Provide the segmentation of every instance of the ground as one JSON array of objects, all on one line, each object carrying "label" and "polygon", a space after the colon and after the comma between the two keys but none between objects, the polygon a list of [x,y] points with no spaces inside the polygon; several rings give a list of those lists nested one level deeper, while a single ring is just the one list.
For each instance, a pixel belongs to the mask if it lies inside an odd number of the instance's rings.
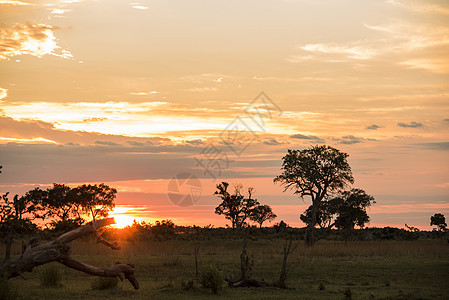
[{"label": "ground", "polygon": [[[120,282],[118,288],[111,290],[98,291],[91,288],[91,283],[95,278],[58,264],[63,277],[61,288],[46,288],[41,286],[39,276],[42,266],[25,275],[26,280],[19,277],[10,280],[10,284],[17,289],[20,299],[101,299],[105,298],[124,299],[270,299],[371,299],[446,299],[449,294],[449,244],[444,240],[419,240],[415,241],[354,241],[345,243],[341,241],[320,241],[312,248],[305,248],[302,241],[298,241],[298,247],[288,259],[287,285],[292,289],[264,288],[231,288],[224,284],[218,295],[214,295],[208,290],[195,283],[195,287],[188,291],[182,290],[181,283],[195,278],[194,256],[193,251],[196,241],[173,241],[121,242],[123,248],[119,251],[114,251],[89,241],[81,241],[73,243],[72,256],[76,259],[99,266],[109,266],[117,261],[136,264],[136,272],[141,288],[135,291],[127,281]],[[217,265],[225,275],[237,276],[239,272],[239,260],[242,244],[241,240],[216,240],[200,241],[199,265],[211,264]],[[253,278],[272,282],[278,278],[282,259],[282,239],[260,239],[248,242],[248,252],[254,256]],[[20,250],[16,246],[15,253]]]}]

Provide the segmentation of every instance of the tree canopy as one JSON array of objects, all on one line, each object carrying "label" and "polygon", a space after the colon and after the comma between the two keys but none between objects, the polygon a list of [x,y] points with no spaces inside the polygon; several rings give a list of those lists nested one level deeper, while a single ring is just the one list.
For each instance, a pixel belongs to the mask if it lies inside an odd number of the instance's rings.
[{"label": "tree canopy", "polygon": [[252,198],[252,196],[254,189],[250,187],[247,191],[248,196],[243,195],[242,191],[243,187],[239,185],[234,186],[234,190],[232,194],[228,191],[229,183],[223,182],[217,185],[217,190],[214,194],[220,197],[222,201],[219,206],[215,208],[215,213],[219,215],[224,215],[226,219],[230,220],[233,229],[238,229],[242,228],[248,224],[247,221],[251,220],[257,223],[261,227],[264,222],[273,220],[276,216],[268,205],[261,205],[257,200]]},{"label": "tree canopy", "polygon": [[430,223],[431,226],[437,226],[439,231],[446,231],[447,224],[446,223],[445,217],[444,215],[440,213],[437,213],[430,217],[431,222]]},{"label": "tree canopy", "polygon": [[[281,174],[274,178],[274,182],[279,183],[284,186],[284,192],[290,189],[301,198],[310,197],[312,203],[301,219],[307,224],[305,240],[307,245],[313,245],[315,241],[314,232],[315,225],[323,226],[332,219],[331,216],[335,214],[334,210],[338,207],[343,208],[342,203],[346,203],[348,199],[336,198],[333,202],[327,202],[331,197],[339,194],[344,196],[343,191],[353,183],[354,181],[350,165],[347,161],[348,154],[329,146],[323,145],[319,146],[317,145],[307,149],[299,150],[288,150],[288,153],[282,158],[283,162],[281,170]],[[339,225],[344,227],[343,222],[350,223],[354,220],[348,218],[346,213],[342,213],[338,218]]]}]

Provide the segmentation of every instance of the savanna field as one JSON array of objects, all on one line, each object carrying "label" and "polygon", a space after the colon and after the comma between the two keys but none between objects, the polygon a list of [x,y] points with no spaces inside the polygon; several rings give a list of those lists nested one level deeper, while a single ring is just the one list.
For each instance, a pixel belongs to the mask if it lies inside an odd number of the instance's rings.
[{"label": "savanna field", "polygon": [[[140,290],[134,290],[128,281],[119,282],[117,286],[98,290],[98,278],[75,271],[57,263],[53,263],[38,267],[31,273],[24,274],[25,280],[19,277],[9,280],[9,288],[16,291],[18,299],[208,299],[212,298],[223,299],[447,299],[449,292],[449,245],[445,239],[402,241],[319,241],[314,247],[305,247],[303,241],[295,241],[297,248],[288,256],[287,273],[288,290],[271,287],[229,288],[225,281],[216,295],[199,284],[195,278],[195,258],[194,251],[199,245],[198,258],[199,271],[210,265],[216,267],[223,278],[227,276],[237,277],[240,271],[240,255],[243,243],[241,239],[213,239],[204,241],[175,240],[167,241],[121,241],[122,250],[115,251],[89,240],[75,241],[72,245],[72,258],[92,265],[106,267],[118,262],[135,264],[137,278],[140,284]],[[247,252],[254,260],[252,276],[257,279],[272,283],[278,279],[283,257],[282,246],[284,239],[248,239]],[[55,269],[62,279],[57,287],[46,287],[42,285],[42,274],[50,269]],[[20,244],[13,247],[13,255],[20,255]],[[190,280],[194,281],[193,287],[186,288]]]}]

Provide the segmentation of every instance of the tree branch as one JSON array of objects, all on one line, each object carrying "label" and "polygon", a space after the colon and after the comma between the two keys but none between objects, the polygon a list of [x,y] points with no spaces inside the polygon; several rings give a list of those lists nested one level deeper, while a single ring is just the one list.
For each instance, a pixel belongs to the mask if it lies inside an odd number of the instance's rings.
[{"label": "tree branch", "polygon": [[[76,239],[89,234],[96,233],[96,229],[116,223],[114,218],[108,218],[89,223],[60,236],[53,241],[39,245],[31,245],[26,248],[21,257],[11,260],[6,261],[0,265],[0,276],[4,275],[8,278],[19,276],[25,272],[31,272],[34,267],[55,261],[63,264],[70,268],[87,273],[91,275],[103,277],[119,277],[121,280],[128,279],[135,289],[139,289],[139,284],[137,280],[134,276],[134,266],[130,264],[119,264],[106,268],[102,268],[93,266],[76,261],[70,257],[70,242]],[[100,242],[114,249],[119,249],[118,244],[108,242],[100,237]]]}]

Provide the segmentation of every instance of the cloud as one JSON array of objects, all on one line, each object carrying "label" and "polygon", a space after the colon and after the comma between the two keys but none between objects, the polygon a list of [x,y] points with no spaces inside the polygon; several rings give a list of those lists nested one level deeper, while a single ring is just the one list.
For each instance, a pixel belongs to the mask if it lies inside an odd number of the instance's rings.
[{"label": "cloud", "polygon": [[443,120],[443,123],[448,123],[449,125],[449,119],[447,118]]},{"label": "cloud", "polygon": [[218,89],[214,87],[202,87],[200,88],[192,88],[187,90],[187,91],[194,92],[213,92],[218,91]]},{"label": "cloud", "polygon": [[397,124],[399,127],[410,128],[416,128],[423,127],[423,124],[418,122],[414,122],[414,121],[407,124],[407,123],[400,122]]},{"label": "cloud", "polygon": [[186,143],[192,145],[197,146],[206,144],[202,141],[203,140],[197,139],[195,140],[190,140],[186,141]]},{"label": "cloud", "polygon": [[399,7],[420,13],[421,14],[440,14],[449,15],[449,9],[448,7],[444,7],[436,4],[428,3],[417,1],[411,1],[389,0],[385,3]]},{"label": "cloud", "polygon": [[135,9],[142,10],[146,10],[150,8],[146,6],[145,6],[140,3],[136,2],[132,3],[130,3],[131,7]]},{"label": "cloud", "polygon": [[383,127],[380,126],[375,124],[373,124],[371,125],[366,127],[366,129],[371,130],[376,130]]},{"label": "cloud", "polygon": [[270,140],[265,140],[263,143],[267,145],[278,145],[283,144],[278,141],[274,139],[268,139]]},{"label": "cloud", "polygon": [[140,96],[144,96],[152,94],[157,94],[160,92],[156,91],[152,90],[154,91],[144,92],[131,92],[130,95]]},{"label": "cloud", "polygon": [[7,97],[7,94],[8,90],[3,88],[0,88],[0,100],[1,100]]},{"label": "cloud", "polygon": [[95,141],[94,145],[95,143],[95,145],[108,146],[119,146],[121,145],[115,142],[109,141]]},{"label": "cloud", "polygon": [[293,134],[295,135],[291,135],[290,138],[306,140],[309,140],[313,142],[320,143],[324,143],[324,140],[316,136],[310,135],[309,136],[300,134]]},{"label": "cloud", "polygon": [[19,6],[23,6],[32,5],[34,4],[26,2],[15,0],[0,0],[0,5],[4,5]]},{"label": "cloud", "polygon": [[[88,145],[95,144],[96,141],[103,141],[105,140],[112,141],[118,144],[123,144],[129,141],[131,137],[116,135],[110,135],[79,131],[61,130],[56,128],[52,123],[34,120],[15,120],[12,118],[4,116],[0,116],[0,142],[34,143],[32,142],[66,144],[71,142],[75,142],[84,145]],[[131,139],[136,142],[144,142],[150,145],[171,145],[172,141],[168,138],[154,136],[156,137],[144,138],[136,137]]]},{"label": "cloud", "polygon": [[336,139],[339,143],[344,144],[354,144],[361,143],[365,141],[365,139],[360,137],[356,137],[352,135],[347,135],[349,136],[344,136],[338,139]]},{"label": "cloud", "polygon": [[434,150],[449,150],[449,142],[436,142],[432,143],[420,143],[414,144],[423,147],[427,149]]},{"label": "cloud", "polygon": [[335,54],[354,59],[367,59],[371,58],[379,53],[377,49],[368,47],[361,42],[351,42],[353,43],[341,44],[327,44],[323,43],[313,44],[308,44],[299,47],[300,49],[311,53],[320,54]]},{"label": "cloud", "polygon": [[69,51],[65,50],[60,50],[60,46],[57,45],[56,38],[54,35],[54,31],[59,27],[42,24],[16,24],[11,27],[6,27],[6,24],[0,24],[0,59],[7,59],[14,56],[23,55],[32,55],[37,57],[41,57],[45,55],[51,55],[66,58],[71,58],[73,57]]},{"label": "cloud", "polygon": [[[416,23],[411,24],[400,20],[395,22],[386,24],[374,25],[364,24],[364,27],[372,31],[375,37],[340,43],[311,43],[298,46],[300,53],[287,59],[287,61],[295,63],[316,59],[329,62],[342,62],[352,60],[368,60],[387,55],[405,55],[416,54],[421,57],[411,57],[398,64],[412,68],[420,68],[430,70],[434,72],[446,73],[448,68],[447,60],[444,54],[437,57],[428,58],[428,52],[420,53],[415,53],[421,49],[427,49],[431,47],[447,47],[449,44],[449,30],[447,26]],[[448,53],[445,49],[442,53]]]}]

